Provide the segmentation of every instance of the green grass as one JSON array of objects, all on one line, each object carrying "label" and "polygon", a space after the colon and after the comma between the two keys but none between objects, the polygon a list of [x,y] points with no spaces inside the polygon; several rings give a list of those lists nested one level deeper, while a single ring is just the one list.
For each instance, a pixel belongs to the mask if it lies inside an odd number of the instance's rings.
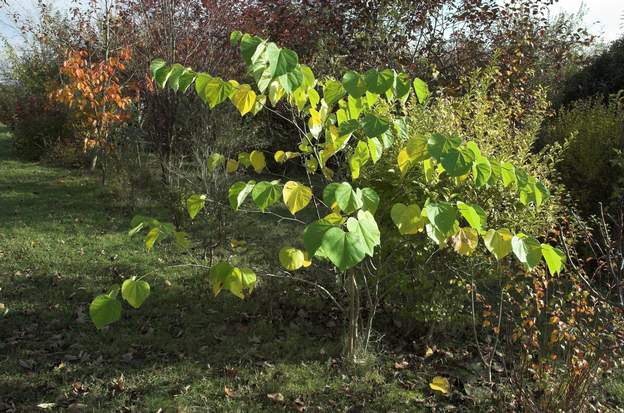
[{"label": "green grass", "polygon": [[[397,371],[393,366],[399,355],[380,356],[357,372],[340,366],[340,317],[317,292],[279,281],[262,282],[252,298],[243,302],[227,294],[211,297],[205,273],[169,267],[186,261],[172,246],[160,245],[155,253],[147,254],[140,238],[129,239],[126,232],[133,212],[118,203],[105,188],[80,172],[17,160],[11,149],[10,135],[3,129],[0,135],[0,302],[9,310],[0,320],[0,411],[40,411],[37,404],[54,403],[53,411],[200,411],[255,412],[296,411],[297,406],[305,406],[307,412],[366,411],[425,411],[457,400],[458,393],[449,398],[432,394],[427,385],[435,371],[412,367]],[[148,274],[153,293],[139,311],[125,305],[121,321],[98,332],[88,318],[88,306],[93,297],[130,276]],[[255,222],[275,239],[260,244],[278,243],[281,235],[272,231],[269,222]],[[282,393],[285,401],[277,403],[266,396],[271,393]],[[259,244],[252,254],[255,258],[267,255]],[[159,215],[164,211],[140,211]],[[233,392],[229,398],[225,393],[226,387]]]}]

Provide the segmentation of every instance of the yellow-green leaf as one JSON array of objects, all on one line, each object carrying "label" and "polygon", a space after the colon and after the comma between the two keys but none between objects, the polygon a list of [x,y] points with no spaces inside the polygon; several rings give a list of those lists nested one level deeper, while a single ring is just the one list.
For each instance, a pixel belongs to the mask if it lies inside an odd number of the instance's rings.
[{"label": "yellow-green leaf", "polygon": [[239,111],[242,117],[253,109],[256,99],[256,94],[248,84],[239,85],[235,93],[230,97],[234,105]]},{"label": "yellow-green leaf", "polygon": [[250,162],[256,173],[261,173],[266,166],[266,162],[264,153],[260,151],[256,150],[253,150],[249,156]]},{"label": "yellow-green leaf", "polygon": [[134,308],[139,308],[148,297],[150,294],[150,285],[145,281],[141,280],[137,280],[136,277],[134,277],[125,280],[122,285],[121,290],[122,297]]},{"label": "yellow-green leaf", "polygon": [[312,191],[309,187],[294,181],[288,181],[284,186],[282,193],[284,202],[293,215],[307,206],[312,198]]},{"label": "yellow-green leaf", "polygon": [[483,237],[485,245],[489,252],[493,254],[498,261],[508,255],[512,250],[512,243],[513,234],[507,229],[503,228],[498,230],[490,229]]},{"label": "yellow-green leaf", "polygon": [[542,254],[547,264],[550,273],[553,275],[559,274],[563,270],[566,260],[566,255],[559,249],[547,244],[542,244],[541,248],[542,250]]},{"label": "yellow-green leaf", "polygon": [[449,392],[450,388],[450,384],[447,378],[440,376],[435,376],[430,383],[429,386],[432,390],[445,394]]},{"label": "yellow-green leaf", "polygon": [[293,247],[286,246],[280,249],[279,256],[279,260],[281,265],[285,268],[290,271],[296,270],[300,268],[304,265],[305,259],[304,253],[300,250]]},{"label": "yellow-green leaf", "polygon": [[238,167],[238,163],[237,161],[232,159],[228,159],[226,165],[226,172],[229,173],[233,173],[237,171]]},{"label": "yellow-green leaf", "polygon": [[451,238],[453,245],[454,249],[458,254],[468,256],[474,252],[478,245],[478,239],[479,239],[477,230],[473,228],[468,227],[464,228],[460,228],[458,232]]},{"label": "yellow-green leaf", "polygon": [[426,223],[426,218],[422,216],[422,211],[418,205],[414,204],[408,206],[401,203],[396,203],[391,210],[391,216],[392,220],[402,235],[412,235],[422,231]]}]

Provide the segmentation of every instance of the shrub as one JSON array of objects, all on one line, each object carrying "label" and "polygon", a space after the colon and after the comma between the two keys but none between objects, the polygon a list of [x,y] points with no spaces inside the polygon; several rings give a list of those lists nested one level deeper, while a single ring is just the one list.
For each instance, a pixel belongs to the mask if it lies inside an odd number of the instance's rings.
[{"label": "shrub", "polygon": [[596,55],[586,67],[569,77],[564,84],[561,93],[556,99],[557,105],[567,105],[579,99],[586,99],[595,96],[599,96],[603,102],[609,100],[609,96],[618,92],[624,88],[624,73],[621,68],[624,64],[624,37],[613,42],[607,49]]},{"label": "shrub", "polygon": [[569,107],[560,109],[555,118],[545,124],[544,141],[550,144],[557,143],[562,145],[563,149],[558,165],[565,184],[573,194],[582,209],[589,212],[597,212],[598,203],[607,203],[613,194],[619,176],[624,172],[618,164],[614,164],[618,152],[624,148],[624,112],[620,96],[613,96],[605,104],[599,97],[582,100],[572,103]]},{"label": "shrub", "polygon": [[19,55],[12,47],[6,45],[5,50],[10,66],[4,76],[7,80],[0,90],[2,105],[1,110],[2,122],[6,122],[13,132],[14,136],[14,143],[18,153],[25,158],[37,160],[44,156],[48,147],[53,146],[72,135],[72,131],[67,122],[67,111],[49,102],[48,95],[55,87],[58,74],[58,67],[51,51],[30,43]]}]

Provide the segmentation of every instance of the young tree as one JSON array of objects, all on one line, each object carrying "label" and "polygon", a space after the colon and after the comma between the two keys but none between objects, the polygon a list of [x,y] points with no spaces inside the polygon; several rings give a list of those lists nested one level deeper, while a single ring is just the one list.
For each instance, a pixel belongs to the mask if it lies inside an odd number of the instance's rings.
[{"label": "young tree", "polygon": [[[230,186],[228,199],[232,208],[238,210],[249,197],[260,211],[303,225],[302,238],[285,245],[279,251],[279,261],[288,273],[316,264],[334,272],[346,288],[348,300],[342,304],[326,288],[322,288],[344,312],[348,327],[345,352],[349,359],[355,360],[368,343],[377,301],[373,300],[372,289],[379,287],[379,280],[393,274],[382,270],[385,258],[380,256],[382,235],[398,230],[400,235],[409,237],[423,233],[442,249],[450,245],[459,255],[471,255],[482,241],[489,252],[499,261],[512,253],[527,268],[537,267],[543,257],[551,273],[560,273],[566,257],[561,251],[520,232],[514,234],[507,229],[488,228],[486,212],[478,205],[457,199],[457,188],[467,185],[477,190],[490,186],[502,185],[516,191],[522,204],[538,208],[549,198],[549,192],[541,182],[510,163],[490,158],[483,154],[475,143],[456,136],[433,132],[428,136],[415,133],[406,109],[410,105],[425,105],[430,94],[426,83],[396,71],[371,69],[363,74],[347,71],[340,81],[330,78],[317,80],[310,67],[299,63],[297,53],[255,36],[234,31],[231,42],[238,46],[256,85],[229,81],[177,64],[169,65],[162,59],[152,61],[151,70],[157,84],[174,92],[186,92],[192,88],[211,109],[229,100],[243,117],[278,106],[285,99],[293,115],[291,121],[300,136],[296,148],[274,152],[273,157],[276,163],[298,161],[305,169],[307,178],[304,183],[292,178],[285,181],[239,181]],[[407,199],[381,199],[377,191],[369,187],[360,188],[348,182],[333,181],[348,174],[356,184],[364,169],[377,163],[394,144],[401,147],[393,173],[419,180],[419,185],[431,186],[434,181],[443,189],[435,197],[406,205]],[[253,271],[222,262],[210,267],[210,284],[215,295],[224,289],[243,299],[254,289],[256,276]],[[227,161],[221,154],[212,154],[215,167],[222,165],[230,174],[247,166],[260,175],[268,165],[264,152],[255,150]],[[194,219],[207,202],[206,194],[194,194],[186,201],[190,217]],[[151,227],[146,240],[150,249],[154,243],[154,226],[148,218],[134,220],[132,233]],[[112,323],[103,309],[96,307],[91,315]],[[336,167],[336,159],[343,154],[347,159],[348,171]],[[282,216],[275,208],[280,200],[292,216]],[[312,205],[313,213],[303,212]],[[311,176],[319,175],[321,184]],[[392,226],[380,225],[390,220]]]}]

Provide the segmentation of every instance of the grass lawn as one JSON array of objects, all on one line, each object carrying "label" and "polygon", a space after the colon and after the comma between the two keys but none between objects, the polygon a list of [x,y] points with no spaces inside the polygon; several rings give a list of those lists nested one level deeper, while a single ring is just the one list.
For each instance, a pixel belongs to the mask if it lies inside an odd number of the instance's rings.
[{"label": "grass lawn", "polygon": [[[480,408],[457,389],[449,396],[433,395],[427,384],[435,374],[447,374],[456,387],[464,381],[451,371],[446,356],[426,360],[419,355],[384,352],[361,369],[345,369],[340,362],[341,319],[328,302],[315,291],[277,280],[262,283],[251,298],[244,302],[226,293],[212,298],[205,273],[169,267],[186,261],[172,246],[162,245],[148,255],[140,238],[129,238],[127,232],[133,211],[120,205],[94,178],[84,176],[81,172],[20,161],[12,153],[10,135],[3,129],[0,138],[0,302],[8,310],[0,320],[0,411],[103,411],[259,412],[288,411],[327,412],[401,412],[438,410],[456,404]],[[149,273],[153,292],[142,308],[136,311],[124,304],[122,320],[98,332],[89,320],[88,305],[94,296],[130,276]],[[409,360],[407,367],[395,365],[396,361]],[[270,231],[269,223],[256,222]],[[266,254],[258,247],[257,256]]]}]

